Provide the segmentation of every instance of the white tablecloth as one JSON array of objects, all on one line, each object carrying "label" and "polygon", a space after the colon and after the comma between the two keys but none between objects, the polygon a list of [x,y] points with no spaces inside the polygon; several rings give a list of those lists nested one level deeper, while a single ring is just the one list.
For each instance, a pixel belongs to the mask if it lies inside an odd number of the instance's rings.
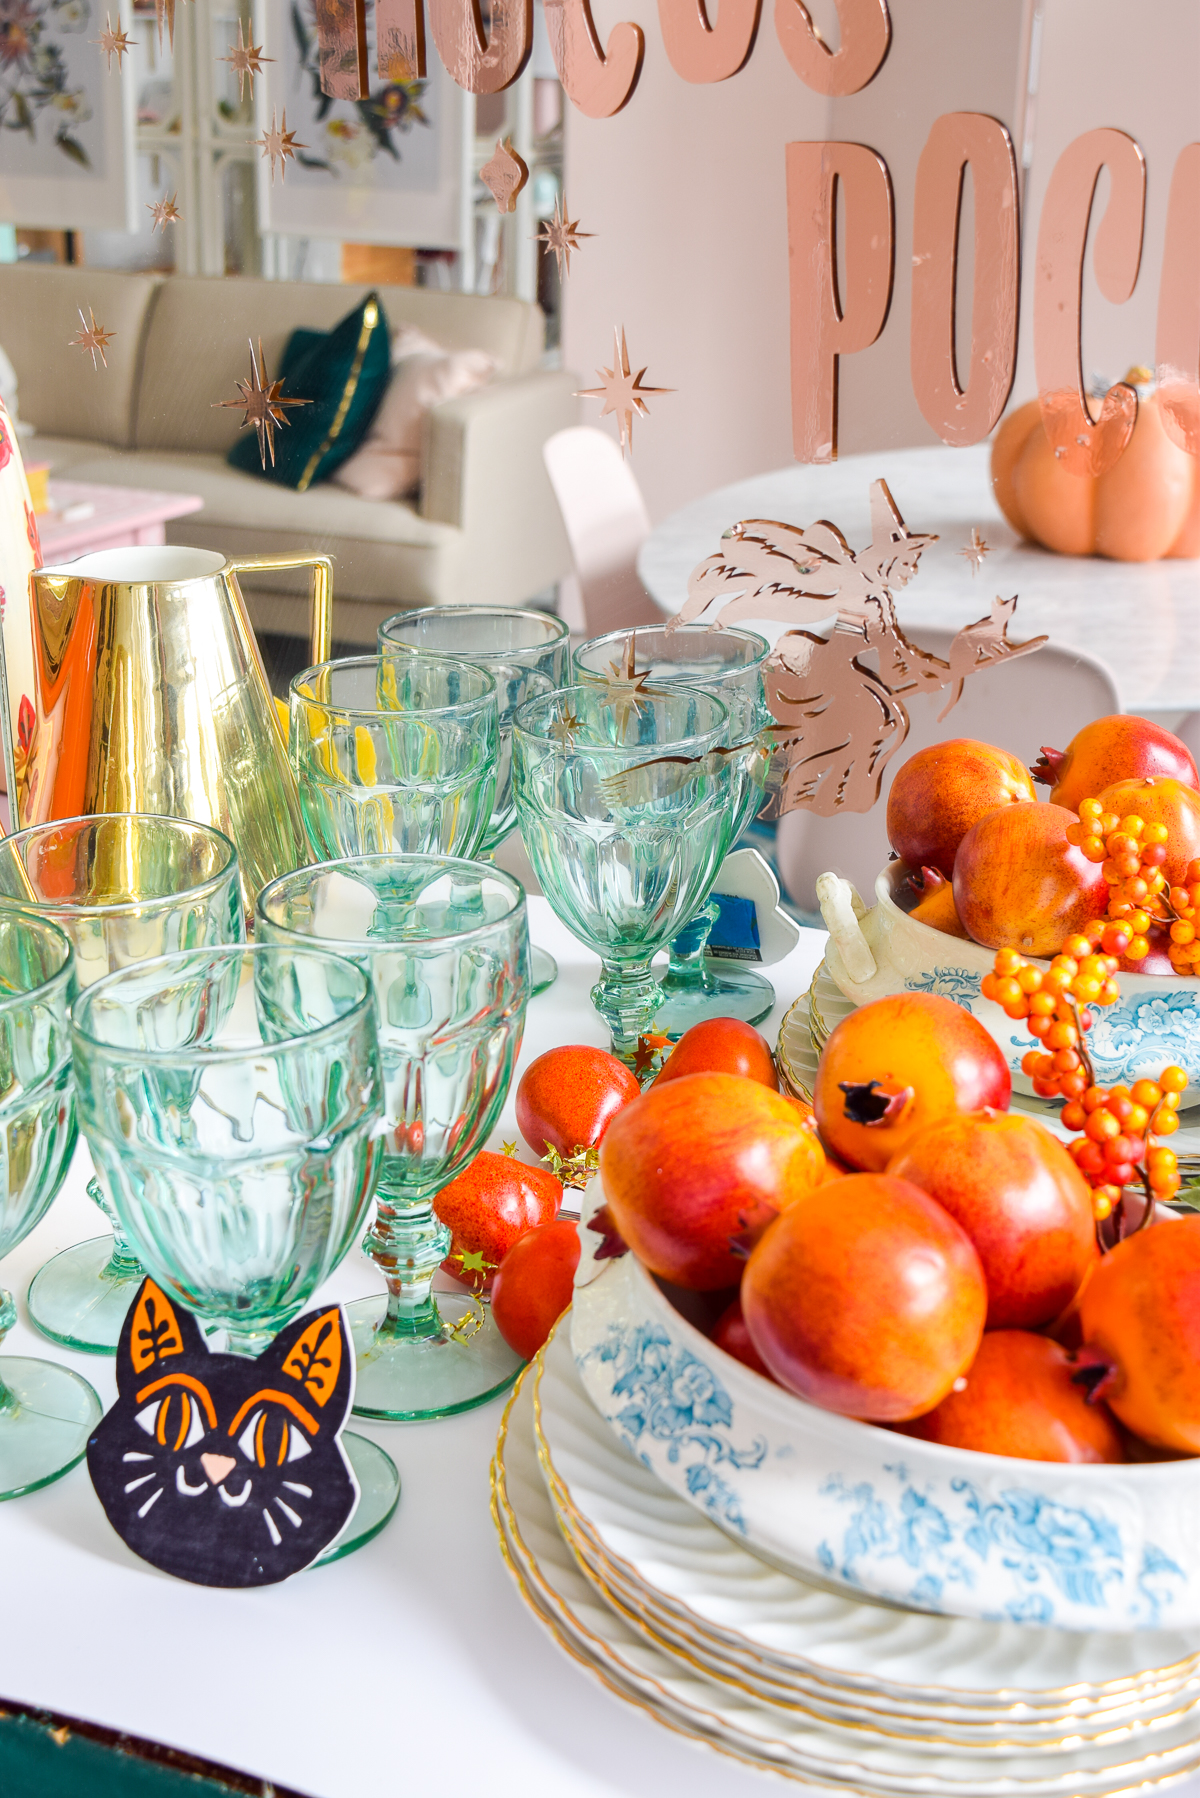
[{"label": "white tablecloth", "polygon": [[[354,1798],[451,1786],[501,1798],[662,1798],[757,1798],[765,1789],[758,1775],[680,1739],[609,1695],[557,1650],[524,1608],[501,1561],[488,1507],[488,1472],[502,1399],[465,1415],[420,1426],[352,1424],[388,1448],[405,1482],[398,1511],[379,1538],[343,1561],[257,1592],[211,1591],[172,1580],[136,1559],[110,1530],[82,1465],[40,1492],[0,1505],[0,1697],[64,1712],[165,1743],[323,1798]],[[97,1214],[83,1191],[90,1166],[83,1148],[49,1216],[0,1269],[23,1314],[3,1348],[68,1362],[93,1382],[106,1405],[115,1397],[112,1359],[63,1352],[27,1326],[23,1295],[34,1272],[51,1254],[96,1232]],[[558,983],[531,1004],[520,1067],[556,1042],[607,1040],[587,995],[598,965],[555,921],[544,898],[530,900],[531,933],[560,963]],[[761,1029],[773,1041],[783,1009],[805,988],[822,952],[824,934],[806,930],[789,960],[770,971],[781,1003]],[[320,1295],[352,1299],[382,1287],[372,1267],[354,1252]],[[494,1141],[516,1135],[511,1096]],[[1198,1798],[1200,1779],[1173,1790]]]}]

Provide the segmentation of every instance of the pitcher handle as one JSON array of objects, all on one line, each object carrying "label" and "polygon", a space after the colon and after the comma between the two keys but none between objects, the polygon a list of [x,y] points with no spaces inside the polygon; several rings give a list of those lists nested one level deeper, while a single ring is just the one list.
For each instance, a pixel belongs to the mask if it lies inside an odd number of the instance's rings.
[{"label": "pitcher handle", "polygon": [[818,877],[815,886],[822,917],[850,978],[860,984],[873,978],[877,971],[877,965],[861,926],[866,910],[860,897],[851,883],[831,872],[827,872]]},{"label": "pitcher handle", "polygon": [[[332,645],[332,587],[333,573],[331,557],[311,554],[263,555],[229,559],[227,566],[233,575],[254,571],[277,571],[306,566],[310,570],[310,656],[312,665],[328,661]],[[288,738],[288,701],[276,699],[272,707],[280,733],[286,746]]]}]

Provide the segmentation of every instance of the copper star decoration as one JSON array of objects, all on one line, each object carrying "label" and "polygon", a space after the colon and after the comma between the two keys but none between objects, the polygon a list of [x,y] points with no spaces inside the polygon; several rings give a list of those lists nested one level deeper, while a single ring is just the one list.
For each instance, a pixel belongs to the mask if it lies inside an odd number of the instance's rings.
[{"label": "copper star decoration", "polygon": [[112,29],[110,16],[106,13],[105,29],[99,40],[91,40],[92,44],[102,48],[106,55],[108,72],[111,72],[111,59],[113,54],[117,54],[119,70],[122,66],[124,55],[129,49],[130,38],[122,31]]},{"label": "copper star decoration", "polygon": [[596,370],[603,384],[595,389],[579,391],[575,397],[596,397],[604,400],[600,417],[611,413],[617,416],[622,454],[632,454],[632,430],[635,415],[648,416],[648,409],[644,402],[644,395],[671,393],[675,390],[642,386],[642,378],[647,370],[643,367],[633,376],[627,349],[625,327],[615,327],[614,332],[614,368]]},{"label": "copper star decoration", "polygon": [[580,728],[581,721],[568,707],[561,718],[556,719],[549,727],[549,735],[565,747],[570,747],[574,739],[574,732]]},{"label": "copper star decoration", "polygon": [[153,203],[147,203],[147,209],[152,212],[152,232],[164,227],[168,224],[181,221],[182,216],[177,207],[177,193],[169,199],[161,199]]},{"label": "copper star decoration", "polygon": [[973,576],[977,573],[985,557],[990,551],[990,547],[977,528],[972,527],[970,543],[958,552],[962,556],[970,562]]},{"label": "copper star decoration", "polygon": [[249,379],[236,382],[241,398],[211,403],[215,407],[232,407],[243,406],[245,410],[242,428],[252,423],[257,431],[262,465],[266,470],[268,452],[273,467],[275,460],[275,427],[289,423],[282,409],[311,403],[308,399],[279,397],[283,380],[269,381],[260,337],[257,363],[251,341],[251,375]]},{"label": "copper star decoration", "polygon": [[83,313],[80,308],[81,330],[69,342],[70,346],[76,346],[91,352],[94,368],[97,354],[106,369],[107,365],[105,350],[116,334],[98,325],[89,306],[88,320],[84,319]]},{"label": "copper star decoration", "polygon": [[639,708],[640,702],[645,695],[645,686],[650,677],[648,670],[638,675],[635,668],[636,648],[632,632],[627,639],[620,660],[609,663],[609,673],[604,676],[603,702],[616,710],[618,730],[624,736],[631,714]]},{"label": "copper star decoration", "polygon": [[480,170],[480,178],[491,193],[501,214],[514,211],[516,198],[529,179],[529,169],[523,158],[514,149],[510,138],[498,141],[493,156]]},{"label": "copper star decoration", "polygon": [[593,237],[594,233],[578,231],[578,221],[570,221],[566,213],[565,193],[562,198],[562,208],[556,198],[552,219],[544,221],[543,229],[534,240],[544,245],[556,255],[560,280],[564,274],[569,277],[571,251],[580,252],[580,239]]},{"label": "copper star decoration", "polygon": [[239,104],[244,97],[245,81],[249,79],[252,97],[254,77],[262,72],[262,63],[276,60],[262,56],[262,46],[247,45],[244,38],[242,20],[238,20],[238,43],[228,56],[220,59],[230,65],[237,74],[239,83]]},{"label": "copper star decoration", "polygon": [[282,179],[286,179],[286,159],[295,157],[296,150],[307,149],[307,145],[298,141],[294,132],[289,132],[286,123],[286,107],[283,111],[281,126],[277,126],[275,109],[273,107],[271,128],[265,131],[262,138],[250,141],[256,146],[262,148],[263,157],[270,159],[272,184],[275,176],[276,162],[280,164]]},{"label": "copper star decoration", "polygon": [[162,46],[164,22],[167,26],[170,43],[173,49],[175,0],[155,0],[155,10],[160,51]]}]

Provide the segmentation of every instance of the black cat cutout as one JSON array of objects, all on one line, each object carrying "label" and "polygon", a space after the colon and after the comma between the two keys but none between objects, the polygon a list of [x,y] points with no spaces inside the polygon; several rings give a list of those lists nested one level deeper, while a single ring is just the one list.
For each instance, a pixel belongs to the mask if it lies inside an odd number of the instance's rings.
[{"label": "black cat cutout", "polygon": [[161,1570],[191,1582],[220,1587],[250,1587],[276,1583],[311,1564],[344,1528],[358,1501],[358,1487],[339,1437],[354,1398],[354,1349],[344,1315],[339,1305],[304,1314],[279,1333],[258,1358],[210,1352],[196,1320],[146,1277],[124,1322],[117,1350],[118,1399],[89,1439],[87,1454],[90,1477],[112,1527],[136,1554]]}]

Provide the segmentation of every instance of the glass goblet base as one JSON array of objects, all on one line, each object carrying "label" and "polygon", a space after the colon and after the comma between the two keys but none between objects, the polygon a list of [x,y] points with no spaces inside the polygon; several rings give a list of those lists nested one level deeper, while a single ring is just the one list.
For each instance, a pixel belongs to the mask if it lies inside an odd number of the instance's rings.
[{"label": "glass goblet base", "polygon": [[531,946],[530,972],[531,976],[531,994],[535,995],[548,989],[556,981],[558,973],[557,963],[548,952],[536,946]]},{"label": "glass goblet base", "polygon": [[407,1422],[447,1416],[474,1408],[509,1388],[525,1362],[507,1346],[493,1322],[489,1306],[482,1305],[483,1321],[471,1335],[454,1333],[480,1306],[469,1294],[437,1293],[436,1304],[443,1326],[436,1335],[413,1337],[385,1331],[386,1299],[382,1296],[357,1301],[345,1307],[358,1353],[354,1413],[366,1417]]},{"label": "glass goblet base", "polygon": [[317,1559],[313,1566],[325,1565],[341,1559],[372,1540],[385,1526],[395,1511],[400,1497],[401,1482],[397,1468],[385,1451],[368,1438],[346,1430],[342,1437],[342,1443],[357,1480],[360,1494],[357,1506],[345,1530]]},{"label": "glass goblet base", "polygon": [[89,1383],[71,1370],[48,1361],[6,1355],[0,1358],[0,1500],[12,1498],[53,1482],[75,1466],[86,1453],[88,1439],[104,1412],[100,1400]]},{"label": "glass goblet base", "polygon": [[126,1262],[113,1257],[114,1237],[106,1235],[80,1243],[54,1257],[39,1270],[30,1285],[27,1300],[31,1320],[43,1335],[67,1347],[93,1353],[115,1353],[124,1320],[144,1277],[144,1271],[135,1260],[129,1273]]},{"label": "glass goblet base", "polygon": [[776,1003],[775,989],[769,980],[751,969],[730,965],[715,968],[711,962],[705,962],[697,974],[691,970],[682,977],[669,970],[661,983],[662,1002],[654,1015],[654,1030],[675,1039],[700,1021],[730,1017],[755,1025],[766,1017]]}]

